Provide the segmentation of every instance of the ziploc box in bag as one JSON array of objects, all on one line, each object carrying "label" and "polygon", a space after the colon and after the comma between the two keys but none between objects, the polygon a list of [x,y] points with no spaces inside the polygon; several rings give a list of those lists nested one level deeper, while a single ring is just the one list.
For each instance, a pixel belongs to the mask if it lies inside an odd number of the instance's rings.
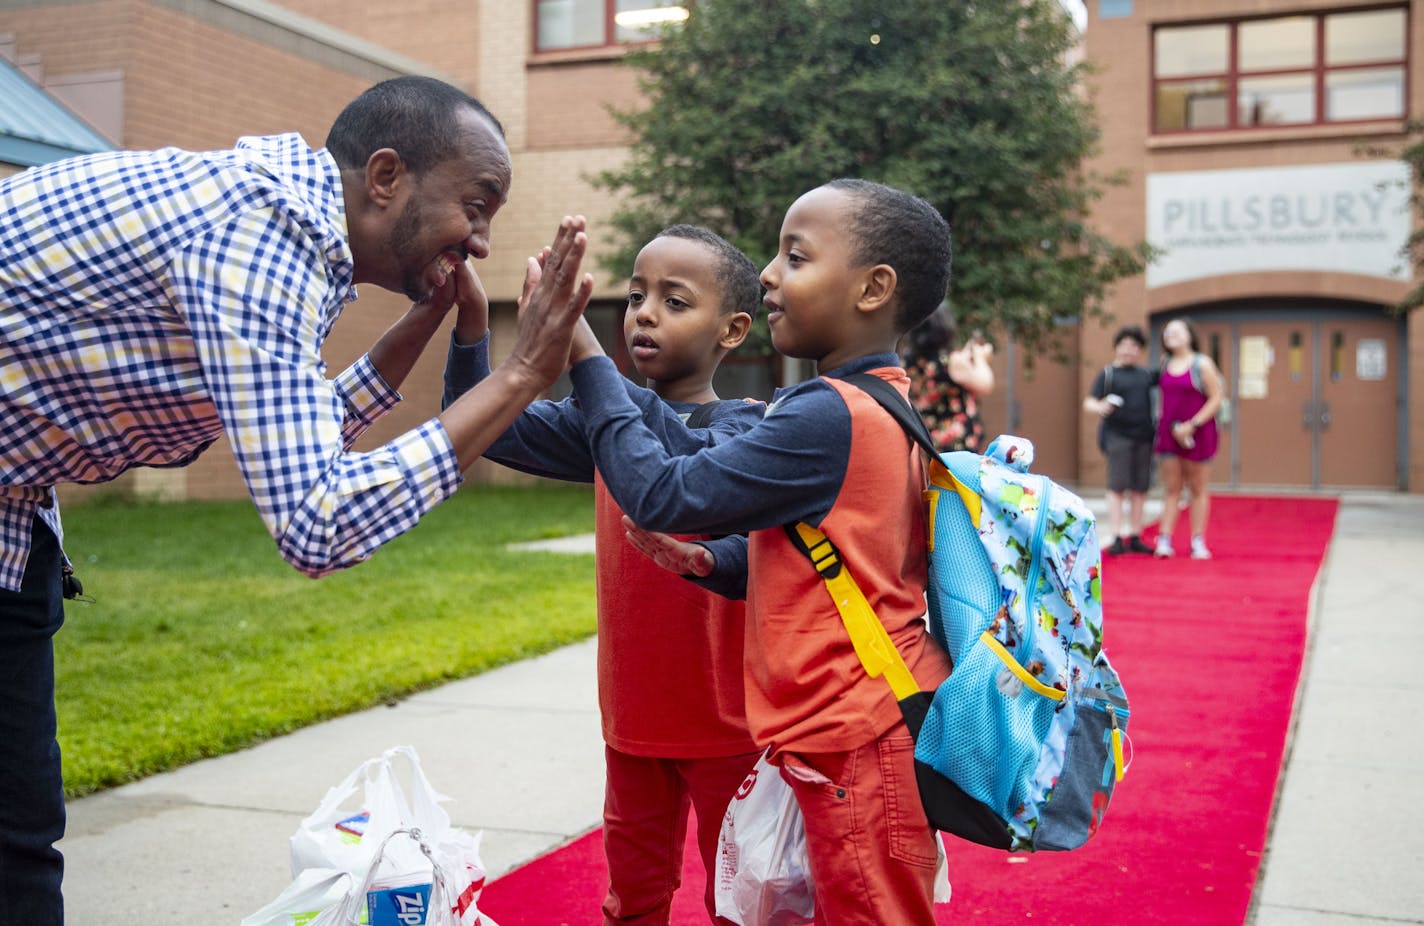
[{"label": "ziploc box in bag", "polygon": [[367,920],[370,926],[425,926],[429,909],[432,884],[427,883],[395,887],[373,887],[367,894]]}]

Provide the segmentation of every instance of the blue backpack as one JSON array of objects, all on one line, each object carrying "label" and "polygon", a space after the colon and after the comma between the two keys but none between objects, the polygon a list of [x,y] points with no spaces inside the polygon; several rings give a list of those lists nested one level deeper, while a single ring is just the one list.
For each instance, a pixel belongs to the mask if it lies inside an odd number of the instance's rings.
[{"label": "blue backpack", "polygon": [[828,539],[806,523],[787,526],[788,535],[809,556],[831,592],[867,672],[887,677],[915,738],[918,786],[933,827],[986,846],[1015,851],[1066,850],[1081,846],[1098,827],[1124,767],[1122,742],[1129,716],[1127,697],[1102,648],[1101,557],[1094,515],[1078,497],[1046,477],[1029,474],[1033,445],[1018,437],[1000,436],[982,456],[968,451],[938,453],[922,420],[891,385],[871,374],[857,374],[847,379],[873,396],[930,456],[928,625],[932,635],[951,655],[953,672],[934,692],[922,692]]}]

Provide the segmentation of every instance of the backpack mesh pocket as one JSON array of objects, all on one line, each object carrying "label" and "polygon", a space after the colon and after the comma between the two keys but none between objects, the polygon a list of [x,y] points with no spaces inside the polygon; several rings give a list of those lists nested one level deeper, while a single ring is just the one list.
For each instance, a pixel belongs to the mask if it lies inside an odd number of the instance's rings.
[{"label": "backpack mesh pocket", "polygon": [[[973,647],[937,690],[917,743],[916,758],[955,783],[968,795],[1008,819],[1027,798],[1032,775],[1038,763],[1044,740],[1059,702],[1019,685],[997,655],[981,642]],[[1000,684],[1004,673],[1014,682]],[[1018,693],[1009,695],[1000,688]]]}]

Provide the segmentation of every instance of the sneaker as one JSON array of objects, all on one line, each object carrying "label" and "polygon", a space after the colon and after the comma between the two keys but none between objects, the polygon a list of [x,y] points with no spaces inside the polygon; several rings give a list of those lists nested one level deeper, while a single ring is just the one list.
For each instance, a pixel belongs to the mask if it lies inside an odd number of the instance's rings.
[{"label": "sneaker", "polygon": [[1193,536],[1191,543],[1191,558],[1197,560],[1207,560],[1212,558],[1212,554],[1206,546],[1203,537],[1199,536]]},{"label": "sneaker", "polygon": [[1127,552],[1139,554],[1153,554],[1153,548],[1142,541],[1139,536],[1134,535],[1128,539]]},{"label": "sneaker", "polygon": [[1115,556],[1122,555],[1126,552],[1126,548],[1120,536],[1115,538],[1111,544],[1104,551],[1107,555],[1111,555]]},{"label": "sneaker", "polygon": [[1158,536],[1153,555],[1158,558],[1169,558],[1174,556],[1174,550],[1170,538],[1165,536]]}]

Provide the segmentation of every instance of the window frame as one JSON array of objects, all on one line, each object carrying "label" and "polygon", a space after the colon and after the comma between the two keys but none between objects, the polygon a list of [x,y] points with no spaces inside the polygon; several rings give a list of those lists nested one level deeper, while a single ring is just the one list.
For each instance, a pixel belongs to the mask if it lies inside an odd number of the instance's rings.
[{"label": "window frame", "polygon": [[[1407,119],[1410,112],[1410,47],[1411,9],[1408,4],[1390,3],[1377,6],[1310,11],[1306,10],[1263,16],[1213,20],[1157,23],[1152,27],[1149,39],[1149,106],[1150,134],[1157,136],[1179,136],[1215,132],[1251,132],[1362,124]],[[1403,57],[1331,65],[1326,64],[1326,21],[1335,15],[1398,10],[1404,17]],[[1279,68],[1243,71],[1240,66],[1240,28],[1243,24],[1302,18],[1312,18],[1315,43],[1313,63],[1308,67]],[[1340,119],[1327,119],[1329,75],[1396,67],[1402,70],[1402,111],[1395,115]],[[1226,71],[1179,74],[1165,78],[1157,77],[1157,36],[1164,30],[1217,25],[1228,27]],[[1240,81],[1261,78],[1300,76],[1309,73],[1313,96],[1311,120],[1258,124],[1241,122]],[[1159,127],[1160,87],[1204,81],[1219,81],[1225,84],[1227,124],[1218,126],[1167,128]]]},{"label": "window frame", "polygon": [[[547,48],[541,47],[539,43],[539,33],[540,19],[539,12],[540,0],[529,0],[530,30],[530,51],[532,57],[547,57],[570,53],[578,54],[604,52],[616,55],[620,49],[655,44],[658,38],[624,41],[617,40],[617,25],[615,21],[618,0],[600,0],[604,6],[603,25],[603,42]],[[678,6],[691,7],[690,0],[680,0]]]}]

